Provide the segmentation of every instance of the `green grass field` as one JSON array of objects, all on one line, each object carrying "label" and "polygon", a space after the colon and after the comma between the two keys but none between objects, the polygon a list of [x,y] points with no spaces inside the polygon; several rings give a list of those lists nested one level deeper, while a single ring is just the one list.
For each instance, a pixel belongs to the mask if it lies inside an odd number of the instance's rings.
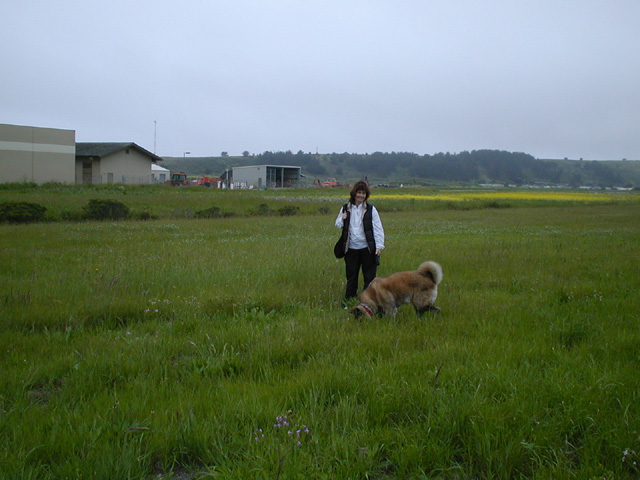
[{"label": "green grass field", "polygon": [[[354,320],[340,307],[344,286],[344,264],[331,255],[339,231],[332,225],[346,191],[241,192],[176,191],[164,189],[122,191],[30,189],[0,191],[0,200],[30,200],[44,204],[58,221],[23,225],[0,225],[0,366],[0,479],[148,479],[157,478],[444,479],[626,479],[640,476],[640,299],[640,198],[636,195],[554,198],[424,199],[421,192],[373,192],[372,201],[379,207],[388,240],[378,275],[415,268],[427,258],[439,262],[445,271],[437,303],[443,313],[418,318],[411,307],[401,307],[396,319]],[[88,198],[116,196],[135,210],[150,209],[158,219],[146,221],[59,222],[60,212],[81,208]],[[236,216],[198,220],[184,214],[215,205]],[[277,215],[283,204],[301,207],[297,215]],[[257,215],[263,203],[277,213]]]}]

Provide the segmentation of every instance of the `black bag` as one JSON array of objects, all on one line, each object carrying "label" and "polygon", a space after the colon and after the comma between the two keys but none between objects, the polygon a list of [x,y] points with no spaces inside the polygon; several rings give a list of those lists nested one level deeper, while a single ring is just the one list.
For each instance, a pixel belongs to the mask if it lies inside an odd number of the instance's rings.
[{"label": "black bag", "polygon": [[[345,221],[341,235],[339,239],[336,243],[334,247],[334,253],[335,257],[339,259],[344,257],[346,253],[347,249],[347,245],[346,244],[348,236],[349,222],[348,224],[349,217],[347,217],[347,221]],[[343,205],[343,210],[346,210],[347,204]]]},{"label": "black bag", "polygon": [[334,247],[334,253],[335,257],[339,259],[344,257],[346,253],[345,242],[346,244],[346,238],[343,234],[338,241],[336,243]]}]

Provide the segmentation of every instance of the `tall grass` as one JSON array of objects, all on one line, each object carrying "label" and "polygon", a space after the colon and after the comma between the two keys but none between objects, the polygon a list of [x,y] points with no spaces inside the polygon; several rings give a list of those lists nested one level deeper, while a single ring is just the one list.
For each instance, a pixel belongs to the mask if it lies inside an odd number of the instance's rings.
[{"label": "tall grass", "polygon": [[[412,207],[413,211],[382,211],[387,240],[379,275],[415,268],[426,258],[440,262],[445,272],[438,303],[443,313],[420,318],[407,306],[395,317],[356,322],[340,306],[344,285],[344,265],[330,254],[338,232],[332,225],[337,209],[324,215],[219,218],[210,220],[170,219],[141,222],[88,222],[1,226],[0,319],[0,478],[373,478],[637,478],[640,447],[640,334],[638,323],[640,208],[637,203],[535,208],[439,210]],[[279,429],[277,417],[287,415],[289,426]]]},{"label": "tall grass", "polygon": [[[175,220],[214,216],[226,217],[283,216],[294,214],[313,215],[333,213],[350,197],[348,188],[317,188],[273,190],[222,190],[199,187],[176,188],[164,185],[149,186],[111,185],[73,186],[50,184],[42,186],[28,183],[3,185],[0,191],[0,202],[10,201],[15,202],[27,201],[44,206],[47,210],[47,221],[81,220],[85,209],[91,201],[115,200],[129,208],[133,219],[160,219]],[[504,208],[594,205],[610,205],[637,203],[640,197],[634,192],[599,191],[502,189],[495,191],[483,189],[435,188],[409,188],[395,189],[373,188],[372,200],[381,212],[407,212],[436,209],[449,210],[500,209]]]}]

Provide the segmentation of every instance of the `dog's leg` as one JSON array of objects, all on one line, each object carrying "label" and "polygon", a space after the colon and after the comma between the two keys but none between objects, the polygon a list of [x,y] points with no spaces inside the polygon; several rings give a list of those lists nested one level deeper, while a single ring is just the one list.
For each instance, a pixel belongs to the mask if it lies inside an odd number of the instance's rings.
[{"label": "dog's leg", "polygon": [[386,305],[383,310],[384,314],[391,317],[395,317],[397,313],[397,307],[388,305]]}]

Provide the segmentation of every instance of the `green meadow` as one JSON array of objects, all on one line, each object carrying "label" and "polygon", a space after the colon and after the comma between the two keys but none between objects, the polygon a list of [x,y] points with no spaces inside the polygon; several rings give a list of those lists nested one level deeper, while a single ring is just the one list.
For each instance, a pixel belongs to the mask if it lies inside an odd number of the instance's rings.
[{"label": "green meadow", "polygon": [[[387,239],[378,275],[416,268],[424,259],[440,262],[444,272],[437,303],[443,312],[418,317],[410,306],[400,307],[397,317],[355,320],[340,305],[344,288],[344,264],[331,253],[340,232],[332,225],[348,191],[323,189],[252,192],[168,188],[19,187],[0,191],[0,201],[32,201],[47,207],[48,221],[22,225],[0,224],[0,479],[377,479],[631,479],[640,477],[640,197],[635,193],[527,193],[515,198],[499,193],[475,196],[467,190],[374,189],[370,200],[380,209]],[[113,198],[131,207],[133,220],[79,222],[77,213],[90,198]],[[207,210],[216,214],[206,219],[196,213]]]}]

